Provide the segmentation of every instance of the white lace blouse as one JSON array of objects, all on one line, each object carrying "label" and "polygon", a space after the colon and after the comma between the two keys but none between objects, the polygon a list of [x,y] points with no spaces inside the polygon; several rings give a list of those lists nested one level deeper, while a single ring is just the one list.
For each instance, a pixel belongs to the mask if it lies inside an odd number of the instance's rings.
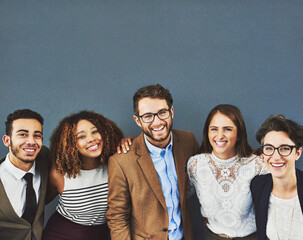
[{"label": "white lace blouse", "polygon": [[269,205],[267,227],[266,231],[268,239],[284,239],[301,240],[303,235],[303,217],[299,200],[298,196],[291,199],[282,199],[278,198],[271,194],[270,199]]},{"label": "white lace blouse", "polygon": [[217,234],[225,234],[231,237],[243,237],[253,233],[256,231],[255,217],[254,212],[252,199],[250,191],[250,183],[253,177],[260,174],[264,174],[268,172],[262,161],[258,156],[254,155],[247,158],[240,158],[237,156],[226,160],[222,160],[218,158],[213,154],[206,153],[197,155],[190,158],[187,165],[188,173],[191,182],[194,186],[201,206],[201,213],[203,217],[207,218],[208,222],[207,227],[213,232]]}]

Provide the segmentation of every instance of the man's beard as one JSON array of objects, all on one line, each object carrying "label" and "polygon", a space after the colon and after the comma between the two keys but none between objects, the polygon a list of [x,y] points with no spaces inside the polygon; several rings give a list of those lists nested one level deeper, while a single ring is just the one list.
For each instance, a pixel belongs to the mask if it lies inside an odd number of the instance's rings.
[{"label": "man's beard", "polygon": [[11,147],[11,151],[12,153],[15,157],[16,158],[23,162],[24,163],[34,163],[32,162],[36,159],[31,160],[27,160],[19,157],[18,155],[20,151],[19,150],[18,148],[14,148],[14,143],[13,145],[12,140],[10,143]]},{"label": "man's beard", "polygon": [[155,139],[150,132],[151,131],[144,131],[144,134],[150,138],[151,139],[157,142],[161,142],[166,140],[169,136],[172,129],[173,123],[172,121],[171,124],[169,128],[166,136],[159,139]]}]

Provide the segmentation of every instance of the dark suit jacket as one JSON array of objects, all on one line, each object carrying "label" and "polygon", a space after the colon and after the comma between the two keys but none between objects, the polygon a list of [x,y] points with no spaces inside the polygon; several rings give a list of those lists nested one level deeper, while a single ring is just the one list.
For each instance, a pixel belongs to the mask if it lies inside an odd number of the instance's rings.
[{"label": "dark suit jacket", "polygon": [[[111,232],[111,236],[112,240],[121,240],[132,239],[137,240],[150,239],[157,240],[168,239],[168,226],[169,222],[167,209],[161,185],[156,170],[144,141],[143,132],[133,142],[130,151],[126,154],[115,154],[109,160],[108,168],[109,182],[109,188],[108,199],[109,209],[107,213],[108,222]],[[199,146],[196,139],[192,133],[178,130],[173,130],[173,152],[179,187],[181,214],[184,231],[184,236],[186,240],[192,240],[192,232],[189,214],[187,207],[187,200],[186,196],[188,181],[186,169],[186,164],[189,158],[197,153]]]},{"label": "dark suit jacket", "polygon": [[[256,218],[257,234],[259,240],[267,239],[266,235],[266,231],[268,212],[269,200],[271,191],[273,187],[273,183],[271,174],[264,175],[255,176],[251,183],[250,187],[254,204]],[[296,169],[297,183],[298,195],[301,207],[302,212],[303,214],[303,173],[300,169]]]},{"label": "dark suit jacket", "polygon": [[[36,216],[33,225],[32,225],[22,218],[17,215],[12,206],[7,196],[3,185],[0,180],[0,239],[6,240],[31,240],[31,233],[33,232],[37,240],[41,239],[44,223],[44,213],[45,197],[47,185],[48,178],[49,158],[49,151],[46,147],[42,147],[40,152],[36,159],[36,167],[39,169],[41,178],[41,188],[38,205]],[[5,159],[5,157],[0,160],[0,165]]]}]

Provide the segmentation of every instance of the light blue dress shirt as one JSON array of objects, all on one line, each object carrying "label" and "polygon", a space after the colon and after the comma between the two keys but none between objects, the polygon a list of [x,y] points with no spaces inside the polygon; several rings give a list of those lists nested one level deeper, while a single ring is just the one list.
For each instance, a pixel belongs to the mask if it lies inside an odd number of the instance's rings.
[{"label": "light blue dress shirt", "polygon": [[182,239],[183,235],[183,227],[181,224],[181,212],[179,202],[179,195],[178,182],[175,164],[173,154],[172,148],[173,138],[171,133],[171,139],[169,144],[165,149],[159,148],[153,145],[147,140],[144,134],[144,139],[159,178],[162,188],[167,208],[169,220],[168,235],[168,240],[178,240]]}]

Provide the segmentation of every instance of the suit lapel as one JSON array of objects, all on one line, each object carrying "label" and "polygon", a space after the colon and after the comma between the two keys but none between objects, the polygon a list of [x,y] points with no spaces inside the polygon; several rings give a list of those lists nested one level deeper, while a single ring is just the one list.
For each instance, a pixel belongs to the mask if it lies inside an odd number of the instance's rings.
[{"label": "suit lapel", "polygon": [[303,212],[303,192],[302,185],[303,187],[302,180],[302,172],[300,172],[297,168],[296,170],[297,184],[297,188],[299,200],[301,208],[302,214]]},{"label": "suit lapel", "polygon": [[[35,159],[36,165],[36,167],[39,169],[41,181],[40,188],[40,193],[38,205],[36,216],[36,217],[40,215],[41,214],[37,214],[39,212],[43,211],[45,203],[44,204],[47,186],[48,176],[48,171],[47,167],[43,167],[43,165],[46,166],[46,163],[42,161],[47,161],[47,159],[41,158],[40,159],[39,154],[36,160]],[[0,205],[0,210],[10,219],[14,222],[28,223],[27,222],[27,221],[17,215],[10,202],[7,196],[3,185],[1,181],[0,182],[0,200],[1,198]],[[6,159],[4,158],[0,160],[0,164],[1,163]]]},{"label": "suit lapel", "polygon": [[173,130],[173,153],[176,171],[177,175],[179,192],[180,203],[182,204],[184,199],[186,188],[186,184],[182,184],[186,182],[185,175],[185,164],[183,167],[183,159],[185,159],[183,147],[181,143],[181,141],[178,135],[175,134]]},{"label": "suit lapel", "polygon": [[166,209],[166,205],[165,200],[163,193],[163,192],[159,178],[153,163],[148,150],[144,141],[143,133],[142,132],[138,138],[137,148],[137,152],[136,152],[139,156],[138,160],[137,161],[142,170],[143,173],[145,177],[156,197],[157,197],[164,209]]},{"label": "suit lapel", "polygon": [[[20,223],[27,223],[27,221],[21,218],[17,215],[10,202],[3,186],[2,181],[0,181],[0,200],[1,198],[0,205],[0,211],[9,219],[13,222]],[[0,164],[1,163],[5,160],[5,156],[4,158],[0,160]]]},{"label": "suit lapel", "polygon": [[36,166],[38,169],[40,173],[41,184],[40,185],[40,193],[38,205],[37,210],[36,217],[37,219],[37,216],[40,216],[40,212],[44,210],[45,202],[45,196],[47,188],[48,174],[48,170],[46,166],[46,162],[44,162],[48,160],[41,157],[39,157],[35,160],[37,165]]}]

